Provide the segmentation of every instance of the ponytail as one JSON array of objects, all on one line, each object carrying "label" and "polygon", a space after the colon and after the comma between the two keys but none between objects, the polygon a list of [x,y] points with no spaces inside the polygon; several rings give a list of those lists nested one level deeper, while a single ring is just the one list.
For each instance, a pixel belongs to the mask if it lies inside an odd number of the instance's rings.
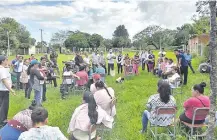
[{"label": "ponytail", "polygon": [[30,75],[30,72],[31,68],[35,65],[31,64],[30,64],[27,70],[27,75]]},{"label": "ponytail", "polygon": [[100,88],[104,88],[111,99],[112,99],[112,97],[109,92],[105,85],[102,81],[99,81],[95,83],[96,89],[97,87]]}]

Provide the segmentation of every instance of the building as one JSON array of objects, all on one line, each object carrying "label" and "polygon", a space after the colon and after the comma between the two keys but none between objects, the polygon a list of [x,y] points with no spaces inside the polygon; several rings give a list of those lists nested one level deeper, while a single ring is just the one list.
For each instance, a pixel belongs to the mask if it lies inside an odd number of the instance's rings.
[{"label": "building", "polygon": [[206,48],[209,43],[210,38],[209,34],[204,34],[206,33],[199,35],[193,38],[189,39],[187,49],[190,50],[191,53],[194,53],[201,56],[202,54],[203,56],[203,50],[205,46]]}]

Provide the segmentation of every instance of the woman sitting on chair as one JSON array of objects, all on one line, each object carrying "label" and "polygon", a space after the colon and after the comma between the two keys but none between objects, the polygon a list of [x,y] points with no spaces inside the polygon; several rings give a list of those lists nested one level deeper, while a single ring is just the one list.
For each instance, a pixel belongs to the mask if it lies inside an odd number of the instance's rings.
[{"label": "woman sitting on chair", "polygon": [[171,94],[171,90],[170,86],[167,82],[163,82],[161,79],[158,84],[158,94],[152,95],[149,99],[147,104],[147,108],[150,110],[145,110],[142,117],[142,123],[143,127],[141,131],[141,133],[145,133],[143,132],[147,131],[148,119],[151,123],[152,124],[162,126],[166,126],[171,124],[173,120],[173,115],[161,114],[163,115],[158,115],[158,120],[156,120],[156,116],[157,116],[156,112],[158,107],[174,107],[176,106],[176,102],[174,97]]},{"label": "woman sitting on chair", "polygon": [[[210,101],[208,96],[204,96],[204,88],[206,87],[206,83],[202,82],[202,83],[194,85],[192,89],[192,97],[190,98],[186,101],[184,103],[185,112],[179,117],[182,122],[191,123],[192,123],[193,115],[193,113],[196,108],[209,107],[210,107]],[[195,119],[194,124],[200,124],[204,123],[206,116],[201,116],[195,116]]]},{"label": "woman sitting on chair", "polygon": [[93,95],[97,90],[95,84],[96,83],[99,81],[100,81],[101,77],[99,74],[94,74],[93,77],[93,82],[90,87],[90,91]]},{"label": "woman sitting on chair", "polygon": [[96,130],[90,130],[92,124],[93,125],[99,124],[103,123],[106,127],[111,128],[112,128],[113,118],[106,113],[101,107],[96,105],[96,102],[93,96],[94,95],[89,92],[85,92],[83,96],[83,104],[76,108],[72,116],[71,120],[69,124],[68,133],[70,133],[72,138],[70,139],[73,140],[89,140],[89,131],[91,131],[91,139],[95,138],[96,134]]},{"label": "woman sitting on chair", "polygon": [[105,84],[101,81],[99,81],[95,83],[95,84],[97,91],[94,93],[94,97],[97,104],[98,105],[107,112],[110,116],[114,117],[116,114],[116,109],[115,105],[112,105],[113,101],[115,104],[116,99],[114,94],[114,90],[110,87],[107,88]]}]

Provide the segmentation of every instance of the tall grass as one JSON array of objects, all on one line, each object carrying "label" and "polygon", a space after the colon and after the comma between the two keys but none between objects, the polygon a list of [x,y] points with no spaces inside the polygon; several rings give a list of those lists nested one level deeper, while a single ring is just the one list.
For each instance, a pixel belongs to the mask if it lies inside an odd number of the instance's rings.
[{"label": "tall grass", "polygon": [[[150,139],[150,133],[142,135],[138,132],[142,128],[141,121],[141,116],[143,112],[146,108],[145,104],[150,96],[157,93],[157,81],[160,79],[156,77],[151,73],[147,73],[147,71],[142,71],[140,68],[140,72],[139,76],[134,76],[131,80],[127,80],[120,84],[115,83],[116,78],[124,75],[117,75],[114,77],[106,77],[106,81],[107,85],[113,88],[118,99],[117,108],[117,112],[116,125],[112,131],[112,135],[108,135],[106,139],[115,140],[141,140]],[[48,85],[47,96],[47,101],[43,103],[43,106],[48,109],[49,113],[49,125],[61,127],[60,128],[62,132],[67,135],[67,130],[70,119],[73,112],[76,107],[80,104],[82,99],[81,96],[75,96],[69,95],[66,100],[61,100],[60,95],[59,88],[55,88]],[[184,101],[191,96],[191,89],[193,85],[199,83],[203,81],[208,84],[205,94],[209,96],[209,76],[206,74],[201,74],[197,72],[193,75],[189,68],[188,85],[184,86],[184,90],[183,94],[176,94],[175,98],[177,102],[178,111],[177,118],[184,110],[182,106]],[[17,96],[10,96],[10,103],[9,118],[11,118],[18,112],[23,109],[27,108],[31,101],[24,98],[24,91],[19,91]],[[63,67],[62,60],[68,60],[73,59],[73,56],[67,55],[59,55],[59,63],[61,69]],[[193,65],[194,69],[197,69],[199,62],[197,59],[193,59]],[[167,57],[176,60],[173,52],[167,53]],[[131,57],[135,53],[129,53]],[[33,100],[33,92],[31,98]],[[61,81],[59,78],[59,85]]]}]

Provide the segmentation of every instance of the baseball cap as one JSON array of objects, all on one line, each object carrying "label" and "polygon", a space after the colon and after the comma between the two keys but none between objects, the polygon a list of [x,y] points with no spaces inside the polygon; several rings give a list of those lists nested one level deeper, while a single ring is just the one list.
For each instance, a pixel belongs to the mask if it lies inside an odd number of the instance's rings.
[{"label": "baseball cap", "polygon": [[4,61],[6,58],[6,56],[2,55],[0,55],[0,61]]},{"label": "baseball cap", "polygon": [[102,77],[98,74],[94,74],[93,77],[94,80],[98,80]]},{"label": "baseball cap", "polygon": [[33,65],[35,64],[39,64],[41,63],[36,60],[33,60],[29,63]]}]

